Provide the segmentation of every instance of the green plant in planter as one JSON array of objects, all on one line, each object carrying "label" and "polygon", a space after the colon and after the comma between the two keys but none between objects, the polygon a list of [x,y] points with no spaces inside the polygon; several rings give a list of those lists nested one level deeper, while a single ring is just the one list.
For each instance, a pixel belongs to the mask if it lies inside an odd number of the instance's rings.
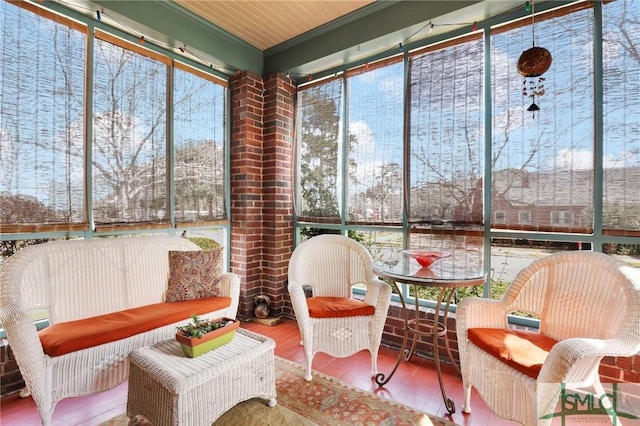
[{"label": "green plant in planter", "polygon": [[189,357],[196,357],[215,349],[228,343],[232,340],[240,323],[238,320],[223,317],[210,320],[201,320],[198,316],[194,314],[191,322],[185,325],[177,327],[176,339],[180,344],[185,355]]},{"label": "green plant in planter", "polygon": [[191,323],[177,327],[177,331],[189,337],[201,338],[206,334],[225,326],[234,321],[224,318],[213,320],[202,320],[195,314],[193,314]]}]

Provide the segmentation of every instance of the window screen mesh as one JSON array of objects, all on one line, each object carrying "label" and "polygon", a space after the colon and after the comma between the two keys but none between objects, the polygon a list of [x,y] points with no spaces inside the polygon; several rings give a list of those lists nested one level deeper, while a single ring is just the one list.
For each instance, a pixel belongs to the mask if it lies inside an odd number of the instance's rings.
[{"label": "window screen mesh", "polygon": [[166,115],[167,65],[137,52],[101,39],[96,39],[94,63],[93,180],[94,219],[96,223],[130,223],[156,221],[166,219],[167,203],[167,168]]},{"label": "window screen mesh", "polygon": [[84,99],[86,31],[77,30],[78,25],[59,17],[55,21],[7,2],[0,2],[0,47],[3,59],[0,68],[0,227],[6,230],[8,225],[29,224],[77,224],[85,221],[84,206]]},{"label": "window screen mesh", "polygon": [[225,87],[186,70],[176,69],[174,77],[174,140],[175,158],[174,162],[175,180],[175,216],[177,222],[188,222],[212,220],[220,220],[226,218],[224,201],[225,193],[224,183],[225,169],[224,145]]},{"label": "window screen mesh", "polygon": [[476,224],[482,224],[482,189],[483,167],[483,46],[481,38],[476,36],[443,46],[433,48],[410,58],[410,155],[409,222],[427,227],[445,222]]},{"label": "window screen mesh", "polygon": [[315,221],[340,222],[340,200],[342,176],[340,169],[342,160],[342,111],[343,85],[341,79],[335,79],[303,89],[298,92],[297,107],[297,123],[296,134],[297,140],[296,211],[300,220],[310,219]]},{"label": "window screen mesh", "polygon": [[403,130],[404,126],[403,101],[403,62],[396,63],[369,70],[347,78],[349,119],[348,128],[348,164],[349,184],[347,188],[347,220],[352,223],[402,224],[403,190]]},{"label": "window screen mesh", "polygon": [[603,229],[611,233],[640,235],[640,191],[637,186],[640,180],[640,8],[636,1],[615,1],[603,4],[603,90],[604,94],[603,115],[604,154],[603,159]]}]

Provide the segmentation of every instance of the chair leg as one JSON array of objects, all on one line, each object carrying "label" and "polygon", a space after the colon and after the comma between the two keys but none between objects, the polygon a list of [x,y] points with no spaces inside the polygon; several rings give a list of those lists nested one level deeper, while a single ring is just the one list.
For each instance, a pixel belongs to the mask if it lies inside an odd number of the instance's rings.
[{"label": "chair leg", "polygon": [[471,397],[471,385],[464,385],[464,400],[462,410],[465,413],[471,413],[470,403]]},{"label": "chair leg", "polygon": [[28,387],[25,386],[20,392],[19,394],[21,398],[25,398],[31,395],[31,393]]},{"label": "chair leg", "polygon": [[305,360],[305,368],[306,370],[304,379],[307,381],[311,381],[312,379],[312,365],[313,353],[311,348],[307,348],[306,344],[304,348]]},{"label": "chair leg", "polygon": [[372,367],[371,372],[371,377],[375,377],[378,374],[377,357],[378,359],[377,352],[370,351],[371,357],[371,363]]},{"label": "chair leg", "polygon": [[305,377],[304,377],[306,381],[311,381],[312,379],[312,375],[311,373],[312,369],[311,364],[312,366],[312,360],[310,356],[307,356],[306,359],[306,370]]}]

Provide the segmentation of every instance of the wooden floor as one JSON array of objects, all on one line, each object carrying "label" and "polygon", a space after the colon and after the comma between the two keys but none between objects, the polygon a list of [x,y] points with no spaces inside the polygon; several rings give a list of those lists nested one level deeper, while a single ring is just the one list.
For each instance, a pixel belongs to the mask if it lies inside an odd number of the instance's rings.
[{"label": "wooden floor", "polygon": [[[316,355],[313,362],[313,369],[335,377],[362,389],[367,390],[427,413],[448,419],[460,425],[476,426],[481,425],[497,426],[515,424],[503,420],[492,414],[474,391],[472,401],[472,414],[461,413],[462,401],[462,381],[452,368],[447,368],[443,377],[447,394],[456,403],[456,412],[452,415],[448,415],[442,399],[435,369],[432,362],[415,357],[409,362],[402,361],[395,374],[387,384],[380,389],[370,377],[370,362],[367,351],[363,351],[351,357],[341,359],[333,358],[323,354]],[[93,426],[125,412],[126,406],[127,388],[125,383],[113,389],[94,395],[66,399],[59,402],[54,412],[53,424],[63,426],[81,425],[86,426]],[[304,358],[296,322],[290,320],[286,320],[274,326],[263,325],[252,322],[242,324],[243,327],[272,338],[276,341],[275,355],[303,364]],[[0,426],[18,426],[40,425],[40,420],[32,398],[21,398],[16,394],[2,398],[0,409]],[[379,371],[386,372],[391,370],[397,358],[398,352],[385,348],[381,348],[378,361]]]}]

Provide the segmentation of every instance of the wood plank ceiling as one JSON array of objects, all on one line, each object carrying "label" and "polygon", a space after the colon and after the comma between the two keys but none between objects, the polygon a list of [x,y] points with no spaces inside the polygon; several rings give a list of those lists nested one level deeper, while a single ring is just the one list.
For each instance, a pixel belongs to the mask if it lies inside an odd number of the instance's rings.
[{"label": "wood plank ceiling", "polygon": [[248,0],[240,1],[218,0],[175,0],[176,3],[260,50],[265,50],[305,33],[372,3],[375,0],[272,0],[262,1]]}]

